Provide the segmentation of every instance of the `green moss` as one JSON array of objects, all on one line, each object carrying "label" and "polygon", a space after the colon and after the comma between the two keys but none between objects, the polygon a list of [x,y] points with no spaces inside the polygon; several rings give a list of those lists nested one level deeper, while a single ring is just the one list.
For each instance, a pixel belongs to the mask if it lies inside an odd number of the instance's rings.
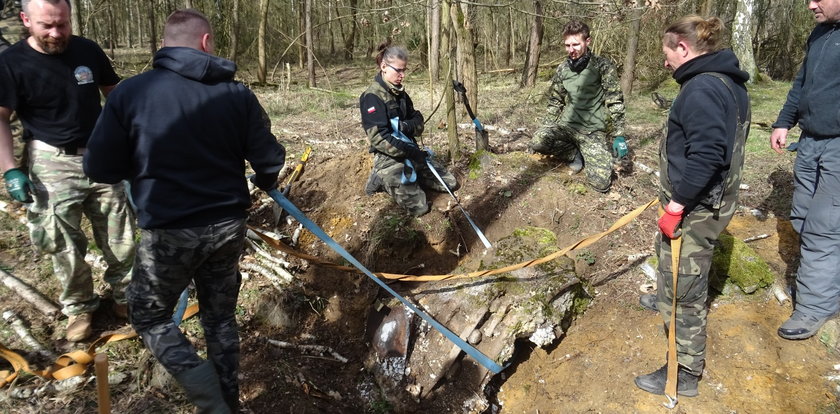
[{"label": "green moss", "polygon": [[486,151],[478,151],[470,156],[468,167],[468,177],[471,179],[477,179],[480,174],[482,166],[482,159],[491,154]]},{"label": "green moss", "polygon": [[761,288],[770,286],[775,281],[775,274],[770,268],[746,243],[727,234],[721,234],[715,248],[710,275],[710,283],[712,287],[719,291],[723,292],[727,284],[733,284],[746,293],[751,294]]},{"label": "green moss", "polygon": [[574,182],[570,183],[568,187],[570,192],[574,194],[581,195],[585,195],[588,191],[586,185],[580,183]]}]

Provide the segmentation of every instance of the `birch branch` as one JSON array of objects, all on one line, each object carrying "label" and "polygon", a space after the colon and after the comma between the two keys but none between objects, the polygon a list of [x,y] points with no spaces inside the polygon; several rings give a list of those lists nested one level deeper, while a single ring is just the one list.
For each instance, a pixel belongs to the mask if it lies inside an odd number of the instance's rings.
[{"label": "birch branch", "polygon": [[29,347],[39,354],[48,359],[52,360],[56,359],[56,355],[37,340],[31,333],[22,320],[17,314],[10,310],[3,312],[3,318],[12,328],[21,339],[25,345]]},{"label": "birch branch", "polygon": [[60,309],[38,291],[4,270],[0,269],[0,281],[7,287],[24,299],[33,305],[41,312],[48,317],[53,318],[60,314]]}]

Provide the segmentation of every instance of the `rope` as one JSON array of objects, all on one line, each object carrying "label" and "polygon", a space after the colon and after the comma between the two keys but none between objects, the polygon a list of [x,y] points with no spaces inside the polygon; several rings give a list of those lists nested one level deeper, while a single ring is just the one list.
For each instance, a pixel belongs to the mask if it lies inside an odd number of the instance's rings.
[{"label": "rope", "polygon": [[[379,278],[413,282],[424,282],[466,278],[472,278],[497,275],[545,263],[564,255],[570,251],[586,247],[593,244],[629,223],[647,209],[658,204],[658,200],[654,199],[649,202],[638,207],[620,218],[606,231],[585,237],[562,249],[541,258],[526,261],[500,268],[459,274],[429,275],[410,275],[379,272],[374,274]],[[282,242],[267,235],[250,225],[250,229],[269,245],[281,251],[320,266],[346,272],[362,273],[357,268],[348,266],[339,265],[293,249]]]}]

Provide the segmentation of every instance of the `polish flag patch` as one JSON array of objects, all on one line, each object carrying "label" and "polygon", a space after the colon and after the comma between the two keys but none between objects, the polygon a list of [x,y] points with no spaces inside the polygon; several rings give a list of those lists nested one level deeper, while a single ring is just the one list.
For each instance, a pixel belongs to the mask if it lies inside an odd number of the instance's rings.
[{"label": "polish flag patch", "polygon": [[376,110],[377,109],[373,106],[371,106],[371,107],[367,109],[367,113],[370,114],[374,113]]}]

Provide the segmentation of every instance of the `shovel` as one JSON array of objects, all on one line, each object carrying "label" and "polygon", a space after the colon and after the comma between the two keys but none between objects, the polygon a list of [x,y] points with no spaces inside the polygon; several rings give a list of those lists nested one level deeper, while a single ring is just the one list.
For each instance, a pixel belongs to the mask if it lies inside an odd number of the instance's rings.
[{"label": "shovel", "polygon": [[463,84],[457,80],[453,80],[453,87],[456,92],[460,93],[467,111],[467,112],[475,126],[475,133],[476,151],[490,151],[488,133],[481,123],[475,116],[470,105],[466,94],[467,90]]}]

